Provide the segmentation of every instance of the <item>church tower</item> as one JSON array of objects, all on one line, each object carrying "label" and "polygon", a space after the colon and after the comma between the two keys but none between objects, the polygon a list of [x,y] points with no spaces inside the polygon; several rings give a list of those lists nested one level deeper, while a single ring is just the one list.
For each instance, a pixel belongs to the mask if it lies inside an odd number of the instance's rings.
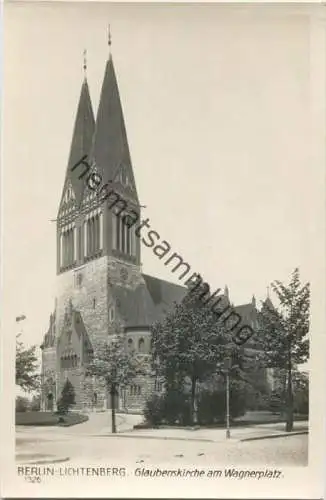
[{"label": "church tower", "polygon": [[[113,61],[111,53],[106,63],[97,116],[95,122],[86,76],[83,82],[76,116],[68,164],[57,219],[57,263],[56,322],[57,348],[56,352],[57,394],[59,395],[67,377],[74,384],[77,406],[84,406],[95,394],[85,393],[83,378],[85,362],[96,340],[107,340],[110,335],[123,329],[124,320],[121,316],[119,299],[138,287],[145,288],[145,284],[140,265],[140,243],[135,234],[135,230],[122,223],[122,217],[131,212],[141,215],[129,149],[123,113]],[[106,183],[128,203],[122,214],[119,205],[114,210],[97,193]],[[100,185],[94,187],[89,179],[94,173],[101,181]],[[106,395],[97,390],[96,401],[106,400]],[[90,168],[84,177],[85,165]]]},{"label": "church tower", "polygon": [[[126,342],[126,350],[135,352],[140,365],[148,363],[151,346],[150,326],[161,319],[186,295],[186,288],[142,273],[141,266],[140,238],[137,232],[137,224],[126,224],[126,218],[131,216],[131,221],[140,220],[140,206],[130,154],[123,112],[112,55],[109,54],[105,67],[96,119],[94,117],[86,75],[86,60],[84,64],[85,76],[81,89],[64,183],[57,216],[57,282],[55,310],[42,345],[42,409],[53,409],[67,379],[73,384],[76,397],[76,408],[109,408],[110,399],[100,381],[85,376],[86,367],[94,351],[97,341],[107,341],[115,333],[124,333]],[[151,377],[142,375],[131,381],[130,387],[122,389],[115,407],[141,412],[145,402],[155,385]],[[124,204],[111,204],[105,195],[110,192],[119,195]]]}]

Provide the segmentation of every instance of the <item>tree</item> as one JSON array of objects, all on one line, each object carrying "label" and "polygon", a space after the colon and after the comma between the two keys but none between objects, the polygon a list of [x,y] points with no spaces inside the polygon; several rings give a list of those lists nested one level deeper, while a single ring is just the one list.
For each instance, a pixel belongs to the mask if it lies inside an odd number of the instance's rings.
[{"label": "tree", "polygon": [[57,406],[59,413],[67,413],[71,407],[75,404],[75,391],[73,386],[71,382],[67,379],[62,390],[61,395],[57,403]]},{"label": "tree", "polygon": [[115,400],[120,388],[130,384],[134,377],[144,373],[144,369],[140,367],[133,352],[127,352],[125,338],[122,334],[119,333],[111,337],[107,342],[98,342],[94,347],[94,353],[89,364],[87,365],[86,372],[86,376],[96,376],[99,380],[103,380],[110,395],[111,403],[112,427],[112,433],[116,433],[116,415]]},{"label": "tree", "polygon": [[21,334],[16,335],[16,384],[20,386],[24,391],[30,392],[38,388],[39,384],[39,375],[35,373],[38,368],[38,362],[36,354],[36,347],[35,345],[29,348],[26,348],[21,340],[19,340]]},{"label": "tree", "polygon": [[266,365],[281,370],[285,370],[286,376],[286,431],[290,433],[293,429],[293,378],[297,365],[306,362],[309,356],[309,341],[308,337],[309,327],[310,287],[309,283],[302,285],[300,281],[299,270],[297,267],[292,274],[289,285],[285,285],[279,281],[272,282],[272,289],[276,295],[280,305],[277,309],[268,298],[264,303],[260,312],[259,321]]},{"label": "tree", "polygon": [[154,324],[152,328],[152,364],[155,374],[165,379],[166,391],[183,391],[186,379],[190,380],[191,404],[191,419],[193,424],[196,419],[196,390],[198,382],[203,381],[215,373],[221,371],[224,358],[228,356],[235,359],[239,358],[240,348],[231,341],[231,335],[226,328],[225,321],[220,321],[214,313],[211,306],[202,301],[202,297],[208,291],[200,286],[195,293],[192,289],[181,303],[176,304],[171,313],[167,315],[162,322]]},{"label": "tree", "polygon": [[296,413],[302,414],[309,415],[309,378],[306,373],[297,371],[293,375],[293,382],[294,404],[294,409]]}]

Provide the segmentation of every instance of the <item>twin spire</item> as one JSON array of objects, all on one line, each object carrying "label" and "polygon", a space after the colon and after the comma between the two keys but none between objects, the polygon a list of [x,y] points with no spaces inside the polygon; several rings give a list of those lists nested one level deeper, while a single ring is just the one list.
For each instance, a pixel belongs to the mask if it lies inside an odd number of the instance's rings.
[{"label": "twin spire", "polygon": [[115,71],[111,54],[112,37],[109,26],[108,33],[109,56],[106,63],[105,72],[100,97],[96,120],[93,111],[87,78],[87,50],[83,51],[83,65],[84,77],[79,100],[72,139],[64,189],[64,191],[70,182],[75,195],[77,206],[82,202],[85,184],[84,179],[79,179],[80,169],[71,170],[84,156],[91,165],[95,163],[97,171],[101,174],[104,183],[115,178],[118,169],[123,167],[127,169],[130,181],[135,187],[135,182],[132,167],[123,113]]}]

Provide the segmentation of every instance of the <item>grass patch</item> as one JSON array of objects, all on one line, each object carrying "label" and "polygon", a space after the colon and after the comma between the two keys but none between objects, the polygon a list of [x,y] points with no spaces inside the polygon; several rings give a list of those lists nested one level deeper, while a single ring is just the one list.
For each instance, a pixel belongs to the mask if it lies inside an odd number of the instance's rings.
[{"label": "grass patch", "polygon": [[63,422],[59,422],[59,415],[54,413],[48,412],[32,412],[16,412],[16,425],[29,426],[60,426],[67,427],[79,424],[88,420],[88,416],[75,412],[70,412],[66,415],[63,416]]},{"label": "grass patch", "polygon": [[[261,418],[257,416],[253,419],[242,417],[238,419],[231,420],[231,425],[233,428],[244,427],[249,427],[258,426],[266,424],[285,424],[285,417],[280,415],[272,414],[274,415],[265,415],[261,416]],[[146,429],[168,429],[179,428],[184,429],[197,430],[201,428],[219,428],[224,429],[226,424],[223,422],[219,422],[208,424],[199,424],[195,425],[183,426],[178,424],[168,425],[164,424],[160,424],[154,425],[145,421],[140,423],[133,426],[133,428],[137,430]],[[310,419],[308,415],[294,415],[294,422],[306,421]]]}]

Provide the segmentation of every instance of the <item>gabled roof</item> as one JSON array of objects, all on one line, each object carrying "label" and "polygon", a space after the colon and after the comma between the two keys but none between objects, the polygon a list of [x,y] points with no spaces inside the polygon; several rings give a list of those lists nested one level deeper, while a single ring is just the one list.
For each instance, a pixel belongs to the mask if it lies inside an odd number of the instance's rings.
[{"label": "gabled roof", "polygon": [[111,288],[113,297],[115,298],[117,308],[126,328],[131,327],[149,327],[156,319],[154,305],[145,284],[141,284],[135,289],[131,289],[121,286],[113,285]]},{"label": "gabled roof", "polygon": [[55,326],[55,313],[51,313],[50,318],[48,331],[46,332],[43,338],[43,341],[40,347],[42,349],[50,347],[54,347],[56,339]]},{"label": "gabled roof", "polygon": [[117,308],[126,328],[136,328],[143,327],[148,328],[155,322],[163,319],[168,312],[172,310],[175,302],[180,302],[187,293],[187,288],[156,278],[147,275],[143,275],[145,282],[134,289],[130,289],[123,286],[111,285],[112,294],[116,302]]},{"label": "gabled roof", "polygon": [[188,292],[187,288],[164,280],[147,275],[143,274],[143,276],[153,303],[155,314],[156,321],[163,319],[167,313],[173,309],[175,303],[180,303]]},{"label": "gabled roof", "polygon": [[64,192],[70,180],[78,206],[79,205],[84,188],[85,178],[78,178],[85,169],[86,168],[82,165],[72,170],[73,167],[86,155],[88,160],[92,143],[95,127],[95,122],[88,85],[86,77],[82,85],[72,138],[64,188]]},{"label": "gabled roof", "polygon": [[251,325],[253,321],[255,321],[257,317],[257,311],[255,307],[252,303],[248,303],[248,304],[239,305],[234,307],[235,311],[241,316],[242,320],[242,324],[246,324]]},{"label": "gabled roof", "polygon": [[95,162],[100,171],[104,183],[113,180],[116,172],[120,165],[124,165],[128,168],[133,178],[131,159],[130,155],[126,131],[123,113],[116,76],[111,55],[106,65],[104,78],[102,86],[99,105],[97,115],[91,157]]}]

